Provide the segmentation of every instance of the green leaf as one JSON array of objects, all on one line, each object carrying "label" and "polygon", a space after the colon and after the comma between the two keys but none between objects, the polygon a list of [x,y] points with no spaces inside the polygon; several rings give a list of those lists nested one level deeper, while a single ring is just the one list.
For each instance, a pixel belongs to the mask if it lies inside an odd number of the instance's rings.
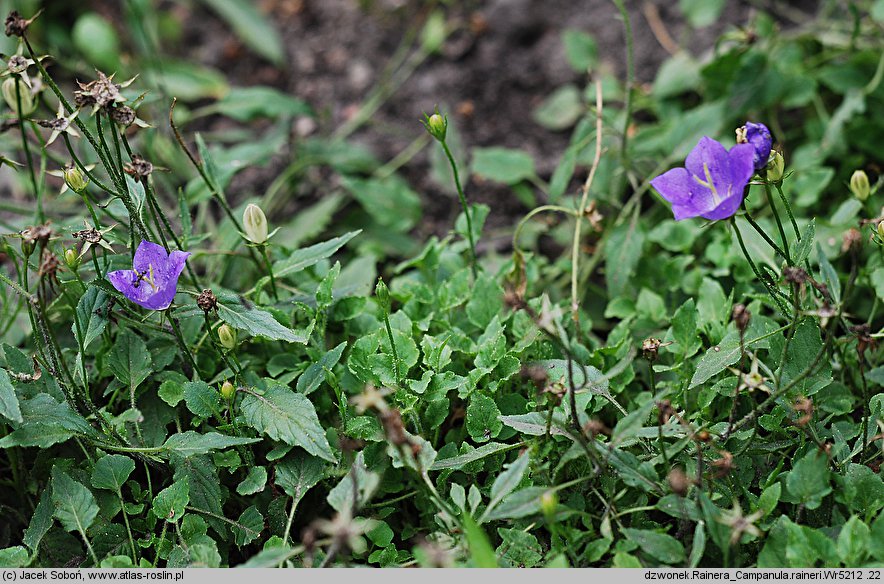
[{"label": "green leaf", "polygon": [[658,99],[664,99],[679,95],[696,88],[700,82],[700,64],[686,52],[679,52],[663,62],[656,76],[652,90],[654,97]]},{"label": "green leaf", "polygon": [[0,568],[19,568],[27,566],[30,562],[30,556],[27,549],[22,546],[15,546],[0,550]]},{"label": "green leaf", "polygon": [[572,84],[567,84],[557,89],[533,110],[532,117],[537,123],[546,128],[555,131],[564,130],[574,125],[584,113],[585,109],[582,96],[580,90]]},{"label": "green leaf", "polygon": [[523,151],[498,147],[481,148],[477,147],[472,150],[473,157],[472,168],[473,173],[490,180],[507,184],[515,184],[521,181],[535,176],[534,160],[529,154]]},{"label": "green leaf", "polygon": [[840,303],[841,299],[841,283],[837,272],[829,261],[820,243],[817,243],[817,250],[821,273],[823,282],[825,283],[835,303]]},{"label": "green leaf", "polygon": [[479,347],[477,356],[475,360],[475,366],[479,369],[489,372],[497,365],[506,352],[506,339],[504,335],[504,328],[501,324],[498,317],[495,316],[479,339],[478,344]]},{"label": "green leaf", "polygon": [[362,230],[357,230],[345,234],[339,237],[301,249],[296,250],[287,258],[274,263],[274,273],[276,278],[282,278],[301,271],[321,261],[330,257],[355,237],[360,234]]},{"label": "green leaf", "polygon": [[[327,501],[335,510],[342,513],[346,510],[352,510],[354,503],[359,509],[368,502],[380,483],[380,475],[366,468],[364,456],[364,451],[360,451],[347,473],[341,480],[327,495]],[[354,497],[354,489],[358,491]]]},{"label": "green leaf", "polygon": [[25,424],[0,440],[0,448],[8,448],[12,446],[36,446],[42,448],[47,448],[52,445],[67,440],[75,435],[93,436],[97,433],[88,422],[78,414],[73,411],[67,402],[58,402],[46,393],[41,393],[30,399],[20,401],[21,413]]},{"label": "green leaf", "polygon": [[541,507],[540,501],[543,494],[551,489],[545,487],[533,486],[524,488],[511,494],[504,498],[501,503],[494,508],[491,512],[487,512],[483,518],[487,521],[507,519],[517,519],[540,513]]},{"label": "green leaf", "polygon": [[503,427],[502,423],[499,419],[500,411],[492,398],[480,393],[475,393],[470,396],[470,400],[466,414],[466,428],[474,442],[485,442],[497,436]]},{"label": "green leaf", "polygon": [[[225,516],[221,504],[221,486],[217,469],[208,455],[199,455],[186,458],[182,457],[173,457],[172,462],[175,470],[173,480],[178,481],[186,480],[189,486],[190,506],[208,512],[216,516]],[[208,515],[205,520],[222,536],[228,534],[225,522]]]},{"label": "green leaf", "polygon": [[467,513],[462,516],[462,522],[472,563],[475,568],[498,568],[497,556],[485,533]]},{"label": "green leaf", "polygon": [[243,511],[237,520],[232,526],[232,531],[234,535],[234,542],[239,546],[247,545],[259,537],[264,525],[264,518],[255,505],[252,505]]},{"label": "green leaf", "polygon": [[500,503],[505,498],[517,488],[525,475],[530,463],[530,455],[524,454],[508,465],[506,469],[497,477],[492,485],[489,502],[485,514],[486,515]]},{"label": "green leaf", "polygon": [[726,4],[726,0],[679,0],[679,7],[693,28],[703,28],[712,24],[717,21],[722,11]]},{"label": "green leaf", "polygon": [[187,478],[176,480],[172,485],[159,492],[154,498],[152,505],[153,512],[159,518],[171,523],[177,522],[185,513],[185,508],[190,501],[189,490],[189,482]]},{"label": "green leaf", "polygon": [[761,494],[758,501],[757,507],[764,511],[764,517],[770,515],[776,507],[780,499],[782,488],[782,483],[777,482],[766,488]]},{"label": "green leaf", "polygon": [[801,240],[796,246],[793,261],[795,265],[801,264],[809,257],[814,244],[815,234],[815,218],[812,218],[802,234]]},{"label": "green leaf", "polygon": [[258,438],[253,438],[224,435],[216,432],[211,432],[203,434],[193,431],[189,431],[182,433],[174,434],[169,437],[163,445],[164,449],[184,457],[188,457],[208,453],[215,450],[221,450],[235,446],[256,443],[262,441]]},{"label": "green leaf", "polygon": [[686,358],[692,356],[700,347],[700,343],[698,335],[697,320],[698,312],[695,305],[694,299],[690,298],[680,307],[673,316],[671,322],[673,337],[676,344],[676,350]]},{"label": "green leaf", "polygon": [[305,102],[293,96],[270,87],[256,86],[252,87],[235,87],[221,100],[209,109],[241,122],[251,122],[262,117],[271,118],[280,118],[305,115],[311,115],[311,109]]},{"label": "green leaf", "polygon": [[449,469],[459,469],[466,465],[494,454],[511,450],[520,446],[519,444],[507,444],[495,442],[490,442],[470,451],[466,453],[447,458],[437,459],[429,469],[435,471]]},{"label": "green leaf", "polygon": [[256,4],[248,0],[201,0],[224,19],[242,41],[251,49],[274,64],[281,65],[285,57],[284,47],[279,33],[269,20],[260,13]]},{"label": "green leaf", "polygon": [[880,513],[875,521],[872,523],[870,533],[869,551],[872,556],[879,561],[884,561],[884,513]]},{"label": "green leaf", "polygon": [[94,465],[91,477],[91,483],[94,488],[108,490],[119,493],[122,487],[135,469],[135,462],[130,458],[126,456],[115,454],[110,454],[98,459]]},{"label": "green leaf", "polygon": [[256,494],[264,490],[268,476],[265,466],[255,466],[250,468],[245,479],[237,485],[236,492],[243,496]]},{"label": "green leaf", "polygon": [[334,348],[323,355],[317,362],[310,365],[298,379],[296,386],[297,392],[308,395],[319,388],[326,378],[326,371],[331,369],[337,364],[341,357],[343,352],[347,345],[346,340]]},{"label": "green leaf", "polygon": [[624,294],[628,284],[631,280],[641,255],[645,237],[644,231],[636,218],[613,228],[604,247],[604,253],[606,260],[605,275],[609,296],[613,298]]},{"label": "green leaf", "polygon": [[144,341],[139,337],[127,329],[123,329],[121,333],[117,335],[114,345],[109,354],[107,362],[108,366],[120,382],[127,386],[128,391],[133,394],[139,385],[153,372],[150,354]]},{"label": "green leaf", "polygon": [[839,557],[844,565],[849,567],[862,565],[869,553],[868,549],[871,535],[869,527],[857,516],[853,515],[842,527],[836,543],[836,549]]},{"label": "green leaf", "polygon": [[293,392],[286,387],[275,382],[269,382],[266,391],[252,391],[247,393],[241,403],[240,410],[245,423],[275,440],[303,448],[308,452],[331,462],[335,462],[335,458],[320,424],[314,407],[307,397]]},{"label": "green leaf", "polygon": [[43,538],[53,525],[52,483],[50,482],[40,495],[39,500],[33,515],[25,532],[22,541],[26,545],[33,551],[37,551]]},{"label": "green leaf", "polygon": [[223,74],[215,69],[187,61],[174,60],[167,57],[162,60],[162,66],[154,65],[148,65],[148,71],[161,80],[169,94],[183,101],[194,101],[202,99],[221,99],[229,90],[229,86]]},{"label": "green leaf", "polygon": [[79,333],[76,325],[72,325],[72,331],[84,348],[88,348],[91,343],[103,333],[108,322],[108,294],[103,290],[94,286],[89,286],[78,302],[76,312],[80,326]]},{"label": "green leaf", "polygon": [[565,54],[569,64],[578,74],[583,75],[596,65],[597,57],[597,45],[593,37],[584,31],[577,29],[566,29],[562,34],[562,41],[564,45]]},{"label": "green leaf", "polygon": [[13,422],[22,423],[23,419],[19,402],[6,370],[0,369],[0,415]]},{"label": "green leaf", "polygon": [[421,217],[421,198],[400,176],[392,175],[385,178],[362,179],[351,177],[342,177],[342,184],[354,197],[373,220],[380,226],[394,233],[401,233],[409,230],[417,224]]},{"label": "green leaf", "polygon": [[[245,298],[226,291],[215,291],[218,302],[218,316],[225,322],[234,328],[257,337],[263,337],[267,339],[306,344],[307,337],[279,323],[270,313],[259,308]],[[180,317],[202,316],[202,311],[195,305],[177,310],[176,314]]]},{"label": "green leaf", "polygon": [[70,33],[71,39],[77,49],[83,53],[87,61],[106,71],[116,71],[120,65],[120,44],[118,35],[110,22],[95,12],[86,12],[77,19]]},{"label": "green leaf", "polygon": [[670,535],[649,530],[628,528],[623,528],[622,532],[629,540],[634,542],[638,545],[642,552],[647,554],[665,564],[676,564],[684,561],[685,557],[685,551],[683,546],[680,542]]},{"label": "green leaf", "polygon": [[70,478],[66,473],[57,466],[52,467],[52,499],[55,510],[54,515],[59,521],[64,529],[69,532],[77,531],[84,536],[98,514],[99,508],[92,493],[86,487]]},{"label": "green leaf", "polygon": [[184,394],[184,399],[188,409],[195,415],[207,420],[220,411],[220,393],[203,381],[192,381],[183,384]]},{"label": "green leaf", "polygon": [[494,279],[482,273],[474,283],[472,292],[466,306],[466,314],[472,324],[479,328],[484,330],[495,316],[503,309],[504,290]]},{"label": "green leaf", "polygon": [[185,397],[185,392],[184,385],[175,380],[164,380],[157,391],[157,395],[167,404],[172,407],[176,407]]},{"label": "green leaf", "polygon": [[837,478],[842,487],[836,492],[836,496],[850,507],[854,512],[860,513],[868,517],[884,506],[884,481],[880,475],[875,473],[865,465],[850,463],[844,475]]},{"label": "green leaf", "polygon": [[789,494],[794,501],[805,505],[808,509],[812,510],[819,507],[823,498],[829,494],[832,490],[829,484],[830,476],[828,465],[828,459],[826,455],[816,450],[812,450],[795,463],[792,470],[786,476],[786,486]]}]

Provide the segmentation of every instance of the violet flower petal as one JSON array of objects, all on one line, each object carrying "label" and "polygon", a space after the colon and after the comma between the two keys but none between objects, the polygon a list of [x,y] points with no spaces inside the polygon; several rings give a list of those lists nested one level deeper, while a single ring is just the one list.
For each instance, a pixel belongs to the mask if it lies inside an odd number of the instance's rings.
[{"label": "violet flower petal", "polygon": [[107,277],[113,286],[129,299],[140,306],[152,310],[163,310],[170,306],[177,291],[177,282],[190,253],[175,250],[168,255],[163,247],[148,241],[142,241],[135,253],[132,270],[120,270],[108,273]]},{"label": "violet flower petal", "polygon": [[768,128],[763,123],[755,123],[747,121],[745,125],[747,142],[754,147],[754,170],[760,170],[766,166],[768,162],[772,147],[772,137]]}]

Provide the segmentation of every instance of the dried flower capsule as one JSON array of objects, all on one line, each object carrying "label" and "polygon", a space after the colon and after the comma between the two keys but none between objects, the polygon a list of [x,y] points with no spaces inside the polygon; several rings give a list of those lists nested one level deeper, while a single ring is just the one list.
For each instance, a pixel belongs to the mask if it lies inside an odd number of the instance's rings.
[{"label": "dried flower capsule", "polygon": [[211,289],[205,289],[197,296],[197,306],[205,312],[216,310],[218,306],[217,299]]},{"label": "dried flower capsule", "polygon": [[235,330],[226,323],[220,326],[217,332],[221,345],[228,350],[234,349],[236,345],[237,335]]},{"label": "dried flower capsule", "polygon": [[266,217],[264,213],[260,207],[254,204],[249,204],[245,209],[243,215],[243,226],[246,238],[253,243],[259,245],[266,243],[268,236],[268,225]]},{"label": "dried flower capsule", "polygon": [[741,334],[745,333],[751,319],[751,313],[744,304],[735,304],[732,310],[732,318],[738,330]]},{"label": "dried flower capsule", "polygon": [[[10,77],[4,81],[0,89],[4,99],[12,111],[18,115],[24,116],[28,116],[36,110],[37,104],[31,91],[23,84],[17,88],[18,81],[14,78]],[[21,101],[21,112],[19,112],[19,98]]]},{"label": "dried flower capsule", "polygon": [[867,200],[871,192],[870,183],[868,176],[863,170],[856,170],[852,175],[849,184],[849,189],[856,198],[862,202]]}]

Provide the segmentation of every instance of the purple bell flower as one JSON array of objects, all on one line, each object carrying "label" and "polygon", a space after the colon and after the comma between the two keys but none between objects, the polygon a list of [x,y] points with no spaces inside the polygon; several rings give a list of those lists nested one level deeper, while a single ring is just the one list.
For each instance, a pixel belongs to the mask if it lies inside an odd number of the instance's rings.
[{"label": "purple bell flower", "polygon": [[142,241],[135,252],[132,269],[114,271],[107,274],[108,279],[114,287],[130,300],[143,307],[152,310],[164,310],[170,306],[177,291],[177,281],[191,253],[175,250],[168,254],[162,246],[148,241]]},{"label": "purple bell flower", "polygon": [[676,221],[699,216],[711,220],[720,220],[733,216],[743,201],[745,188],[754,173],[755,148],[750,144],[739,144],[728,150],[720,143],[708,137],[703,137],[687,157],[684,168],[674,168],[652,180],[651,184],[671,205]]},{"label": "purple bell flower", "polygon": [[767,126],[761,123],[755,123],[747,121],[745,125],[737,130],[737,143],[749,143],[755,149],[754,166],[755,170],[760,170],[767,166],[772,147],[772,136]]}]

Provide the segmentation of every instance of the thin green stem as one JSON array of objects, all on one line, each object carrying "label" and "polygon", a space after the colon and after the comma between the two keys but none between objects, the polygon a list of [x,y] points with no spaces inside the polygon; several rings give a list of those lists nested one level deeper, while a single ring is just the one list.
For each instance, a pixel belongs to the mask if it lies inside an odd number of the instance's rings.
[{"label": "thin green stem", "polygon": [[195,359],[192,353],[188,347],[181,332],[180,327],[170,308],[165,310],[176,339],[182,352],[189,362],[193,369],[194,375],[200,376],[199,370]]},{"label": "thin green stem", "polygon": [[394,373],[396,377],[396,380],[400,387],[404,387],[400,372],[400,364],[392,329],[390,324],[389,315],[385,307],[383,310],[383,318],[387,334],[390,342],[392,354],[394,362]]},{"label": "thin green stem", "polygon": [[733,217],[731,223],[743,254],[757,278],[765,287],[772,299],[783,314],[787,314],[787,309],[781,300],[777,295],[773,287],[762,275],[746,248],[741,234]]},{"label": "thin green stem", "polygon": [[34,171],[33,160],[27,139],[24,115],[22,109],[21,86],[22,82],[20,76],[15,76],[15,85],[18,117],[23,149],[25,154],[30,180],[35,198],[37,215],[36,221],[41,224],[45,222],[45,215],[42,202],[42,191],[38,186],[36,175]]},{"label": "thin green stem", "polygon": [[773,214],[775,221],[777,225],[786,259],[788,264],[792,265],[788,241],[780,216],[775,204],[769,183],[765,182],[764,187],[766,197]]},{"label": "thin green stem", "polygon": [[263,244],[258,247],[260,247],[264,262],[269,276],[272,294],[275,301],[279,300],[276,282],[273,267],[273,265],[267,250],[267,244]]},{"label": "thin green stem", "polygon": [[477,258],[476,249],[473,232],[472,219],[468,203],[460,182],[458,170],[456,162],[445,140],[440,140],[444,152],[450,164],[452,171],[461,206],[464,213],[467,226],[467,236],[470,248],[471,256],[471,268],[474,279],[477,277]]}]

